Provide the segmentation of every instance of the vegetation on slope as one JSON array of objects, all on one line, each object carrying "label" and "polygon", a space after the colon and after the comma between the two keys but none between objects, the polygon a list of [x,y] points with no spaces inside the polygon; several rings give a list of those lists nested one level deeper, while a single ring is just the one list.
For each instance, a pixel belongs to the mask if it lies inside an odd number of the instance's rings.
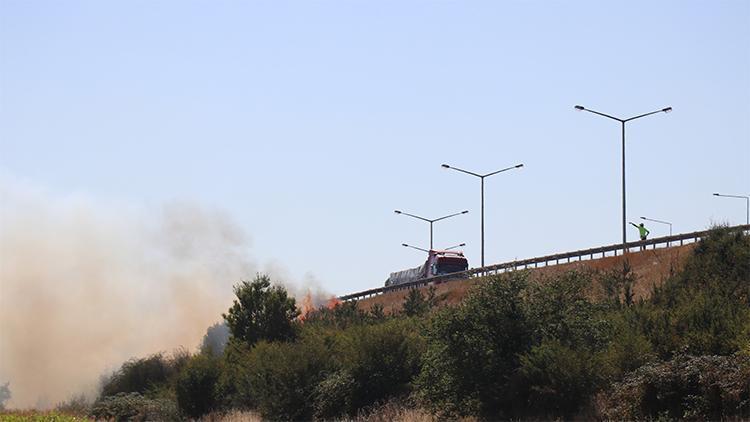
[{"label": "vegetation on slope", "polygon": [[106,380],[90,414],[98,418],[157,419],[196,418],[207,413],[254,409],[265,418],[277,420],[334,419],[361,416],[371,409],[399,406],[425,409],[418,414],[439,417],[473,416],[482,419],[527,419],[574,418],[641,419],[658,418],[717,419],[750,418],[750,238],[720,227],[697,246],[684,268],[655,289],[648,299],[635,300],[631,289],[635,275],[626,267],[608,273],[570,272],[532,281],[526,271],[497,276],[476,287],[460,305],[436,309],[434,293],[426,297],[416,290],[410,292],[400,314],[386,314],[380,306],[364,312],[353,303],[342,303],[330,309],[322,308],[300,319],[293,299],[263,276],[236,286],[237,299],[226,315],[231,337],[223,351],[207,346],[194,356],[182,351],[170,357],[160,354],[130,361]]}]

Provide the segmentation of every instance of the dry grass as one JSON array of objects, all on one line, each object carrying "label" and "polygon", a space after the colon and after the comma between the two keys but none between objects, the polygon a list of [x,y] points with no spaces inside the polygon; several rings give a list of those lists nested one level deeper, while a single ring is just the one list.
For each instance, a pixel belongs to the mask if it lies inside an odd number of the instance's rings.
[{"label": "dry grass", "polygon": [[[423,408],[415,407],[410,405],[397,402],[388,402],[382,405],[362,411],[351,421],[356,422],[436,422],[442,420]],[[475,422],[479,419],[472,417],[463,417],[465,418],[455,419],[464,422]]]},{"label": "dry grass", "polygon": [[[674,271],[681,269],[686,259],[691,253],[694,243],[682,246],[635,252],[631,252],[627,257],[633,271],[637,278],[633,291],[635,299],[646,298],[650,295],[653,285],[659,285]],[[530,268],[532,280],[538,280],[570,270],[583,270],[606,271],[622,268],[623,256],[611,256],[602,258],[562,263],[545,267]],[[481,278],[466,280],[454,280],[431,286],[435,288],[439,306],[454,305],[460,303],[472,287],[482,282]],[[386,312],[399,312],[408,293],[407,289],[399,291],[394,291],[369,298],[363,299],[358,302],[359,309],[368,310],[375,304],[381,304]],[[424,287],[420,289],[426,294],[428,287]],[[597,292],[592,289],[592,295],[596,296]]]},{"label": "dry grass", "polygon": [[262,422],[263,420],[259,413],[252,411],[233,410],[228,412],[215,412],[204,416],[199,420],[202,422]]},{"label": "dry grass", "polygon": [[354,421],[359,422],[389,422],[393,421],[414,422],[432,422],[437,420],[435,417],[425,410],[417,408],[410,408],[400,404],[394,403],[387,403],[367,412],[358,414]]}]

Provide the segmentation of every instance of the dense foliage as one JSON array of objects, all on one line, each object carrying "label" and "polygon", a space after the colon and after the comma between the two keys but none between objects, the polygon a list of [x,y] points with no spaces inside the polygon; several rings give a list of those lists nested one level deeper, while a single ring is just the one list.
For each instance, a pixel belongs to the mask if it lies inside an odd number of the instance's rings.
[{"label": "dense foliage", "polygon": [[132,359],[123,364],[120,369],[104,379],[102,383],[102,396],[111,396],[121,393],[154,393],[161,389],[172,386],[176,378],[190,358],[188,352],[180,350],[168,357],[161,352],[145,358]]},{"label": "dense foliage", "polygon": [[738,354],[727,356],[691,356],[681,354],[666,362],[652,362],[639,368],[612,386],[610,394],[601,398],[601,414],[614,420],[646,419],[655,415],[666,416],[672,419],[725,420],[736,418],[750,419],[750,355]]},{"label": "dense foliage", "polygon": [[105,382],[93,416],[109,418],[139,418],[158,410],[162,418],[197,417],[215,410],[253,409],[272,420],[343,419],[401,402],[428,409],[435,415],[449,418],[468,415],[486,419],[554,419],[558,418],[651,419],[660,418],[721,419],[750,418],[750,238],[720,227],[695,247],[693,256],[644,300],[636,300],[632,290],[637,278],[628,265],[608,272],[568,272],[540,279],[527,272],[513,272],[484,280],[459,305],[439,307],[435,291],[410,290],[400,311],[388,312],[380,305],[365,311],[352,301],[321,309],[299,318],[293,301],[281,287],[273,286],[264,275],[235,287],[236,301],[224,316],[231,335],[228,343],[205,340],[201,352],[191,357],[184,353],[169,358],[159,355],[129,361]]},{"label": "dense foliage", "polygon": [[293,339],[295,335],[293,321],[300,313],[296,307],[294,298],[289,297],[285,289],[280,286],[271,286],[270,278],[265,275],[257,275],[253,282],[243,281],[233,289],[237,297],[230,309],[223,316],[233,337],[251,345],[261,340],[276,341],[284,341]]}]

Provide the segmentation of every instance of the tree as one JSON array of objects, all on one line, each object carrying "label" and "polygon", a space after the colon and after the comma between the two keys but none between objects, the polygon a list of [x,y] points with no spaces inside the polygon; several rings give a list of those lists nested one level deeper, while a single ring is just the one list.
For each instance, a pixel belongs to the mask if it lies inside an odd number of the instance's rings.
[{"label": "tree", "polygon": [[227,313],[222,315],[228,326],[233,337],[252,345],[261,340],[276,341],[286,341],[294,339],[295,335],[294,320],[300,313],[296,306],[294,298],[288,297],[286,290],[280,286],[271,286],[270,278],[266,275],[258,274],[252,282],[244,281],[234,287],[234,292],[237,298]]},{"label": "tree", "polygon": [[429,304],[425,297],[419,289],[411,289],[408,293],[403,305],[403,313],[407,316],[416,316],[425,314],[429,309]]}]

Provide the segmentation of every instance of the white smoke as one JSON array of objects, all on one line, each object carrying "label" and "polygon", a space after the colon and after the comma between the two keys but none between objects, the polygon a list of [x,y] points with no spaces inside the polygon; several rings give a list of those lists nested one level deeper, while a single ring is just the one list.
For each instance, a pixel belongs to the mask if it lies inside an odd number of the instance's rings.
[{"label": "white smoke", "polygon": [[[257,266],[249,256],[249,239],[226,213],[188,203],[173,203],[154,209],[113,202],[103,202],[81,195],[58,197],[20,183],[0,180],[0,382],[9,381],[13,397],[7,405],[13,407],[52,405],[84,391],[93,392],[100,375],[116,368],[127,359],[175,349],[181,346],[192,349],[199,344],[208,327],[220,319],[231,303],[233,296],[232,286],[242,279],[253,279]],[[292,286],[291,292],[299,296],[306,289]],[[271,279],[280,280],[274,271]]]}]

